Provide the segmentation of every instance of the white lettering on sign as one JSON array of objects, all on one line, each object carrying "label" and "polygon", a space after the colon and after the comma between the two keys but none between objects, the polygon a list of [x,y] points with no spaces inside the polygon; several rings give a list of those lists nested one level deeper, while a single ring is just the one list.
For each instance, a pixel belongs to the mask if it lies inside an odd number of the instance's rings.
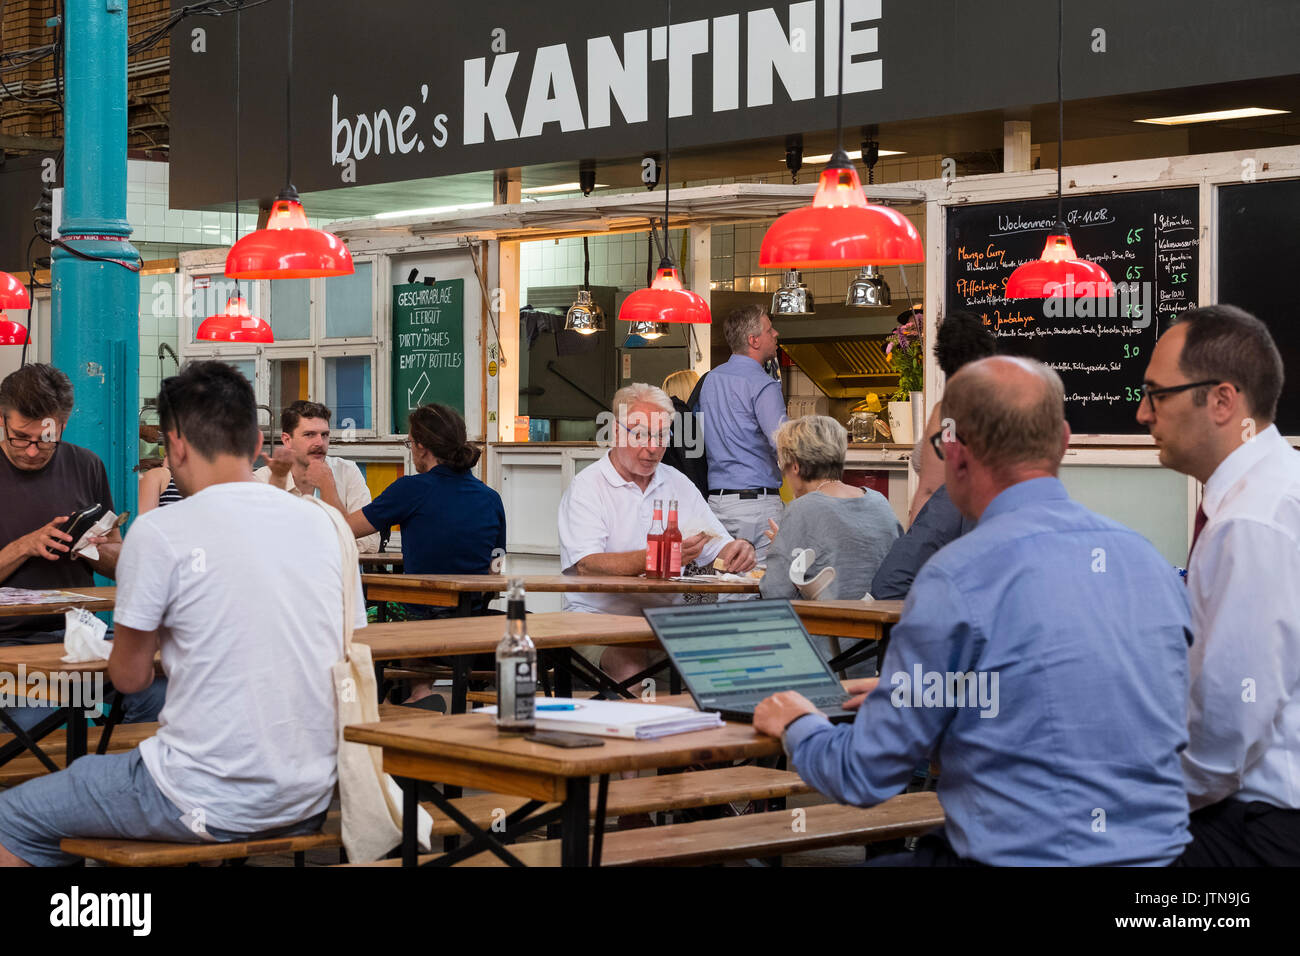
[{"label": "white lettering on sign", "polygon": [[[471,145],[611,127],[616,108],[627,126],[649,122],[649,62],[668,60],[670,117],[683,117],[697,114],[695,76],[703,59],[712,80],[700,98],[712,113],[776,104],[778,83],[788,101],[806,101],[818,96],[818,58],[822,67],[821,96],[832,97],[840,90],[856,93],[883,89],[883,59],[878,55],[882,0],[800,0],[784,5],[672,24],[671,45],[664,26],[625,32],[620,39],[604,35],[539,47],[534,52],[506,51],[504,29],[493,31],[487,55],[464,59],[461,144]],[[449,114],[426,83],[420,87],[418,103],[345,104],[331,92],[331,165],[345,167],[357,179],[354,163],[372,157],[422,152],[428,145],[445,149],[454,134]],[[842,58],[837,62],[841,16],[846,24]],[[586,69],[574,71],[575,60]]]}]

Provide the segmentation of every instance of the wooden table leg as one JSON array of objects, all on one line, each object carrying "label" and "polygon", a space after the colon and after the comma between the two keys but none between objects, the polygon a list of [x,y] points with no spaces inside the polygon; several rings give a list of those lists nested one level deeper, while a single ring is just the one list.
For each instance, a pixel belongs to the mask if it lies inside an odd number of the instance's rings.
[{"label": "wooden table leg", "polygon": [[562,809],[561,833],[562,849],[562,867],[585,867],[589,865],[589,851],[590,777],[577,777],[566,780],[566,796]]},{"label": "wooden table leg", "polygon": [[417,784],[415,780],[398,776],[396,780],[401,787],[403,795],[402,867],[416,867],[418,856],[418,799]]}]

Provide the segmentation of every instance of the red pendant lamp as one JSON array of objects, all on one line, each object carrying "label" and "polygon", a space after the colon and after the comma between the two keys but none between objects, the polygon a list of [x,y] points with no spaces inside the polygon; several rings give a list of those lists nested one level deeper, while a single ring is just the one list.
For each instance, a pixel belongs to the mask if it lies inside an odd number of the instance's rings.
[{"label": "red pendant lamp", "polygon": [[296,188],[292,184],[292,90],[294,2],[289,0],[288,48],[286,78],[286,185],[273,205],[265,227],[237,241],[228,255],[225,272],[230,278],[257,280],[295,279],[352,275],[355,271],[350,251],[336,235],[310,227]]},{"label": "red pendant lamp", "polygon": [[275,341],[270,325],[262,319],[252,315],[244,298],[237,295],[229,298],[224,311],[207,317],[196,332],[196,339],[223,342],[269,344]]},{"label": "red pendant lamp", "polygon": [[676,323],[711,324],[711,314],[707,302],[699,295],[683,287],[676,267],[668,255],[661,259],[655,278],[649,288],[636,291],[625,299],[619,311],[619,320],[637,323]]},{"label": "red pendant lamp", "polygon": [[892,208],[868,204],[860,179],[842,145],[843,50],[847,4],[841,4],[838,43],[836,113],[837,145],[819,180],[819,185],[811,206],[795,209],[779,217],[767,231],[761,243],[759,265],[764,268],[798,269],[917,263],[925,260],[920,234],[907,218]]},{"label": "red pendant lamp", "polygon": [[1062,71],[1063,35],[1063,0],[1058,0],[1058,51],[1057,66],[1058,110],[1057,221],[1048,237],[1041,258],[1019,265],[1007,280],[1005,295],[1007,299],[1062,297],[1112,297],[1115,293],[1115,288],[1106,270],[1098,264],[1078,258],[1063,217],[1062,163],[1063,145],[1063,94]]},{"label": "red pendant lamp", "polygon": [[[665,159],[662,179],[665,184],[665,210],[662,224],[664,244],[660,247],[661,257],[656,276],[648,288],[635,291],[625,299],[619,310],[619,320],[637,323],[674,323],[711,324],[711,313],[708,304],[703,297],[692,291],[684,288],[677,268],[672,259],[668,233],[669,223],[669,200],[671,188],[669,177],[670,145],[669,130],[669,83],[670,71],[665,69],[664,114]],[[671,0],[666,0],[667,16],[665,62],[671,50]],[[650,225],[651,236],[657,246],[659,241],[655,224],[652,219]]]},{"label": "red pendant lamp", "polygon": [[[11,309],[21,309],[25,310],[30,308],[30,296],[26,287],[14,276],[6,272],[0,271],[0,311]],[[15,321],[0,317],[0,345],[24,345],[29,341],[26,327]]]}]

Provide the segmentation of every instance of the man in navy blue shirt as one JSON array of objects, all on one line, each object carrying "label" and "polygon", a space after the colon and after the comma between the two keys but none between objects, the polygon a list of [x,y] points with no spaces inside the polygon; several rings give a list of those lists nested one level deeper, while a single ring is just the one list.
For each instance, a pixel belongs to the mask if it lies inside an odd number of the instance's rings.
[{"label": "man in navy blue shirt", "polygon": [[948,493],[963,515],[978,519],[978,526],[934,555],[920,571],[895,627],[880,678],[861,682],[860,712],[853,724],[833,726],[798,692],[782,692],[759,704],[754,723],[762,732],[782,736],[794,768],[815,788],[841,802],[870,807],[903,790],[918,762],[933,756],[942,765],[937,792],[947,820],[939,834],[926,837],[911,861],[920,864],[971,862],[993,865],[1168,865],[1189,841],[1187,802],[1178,754],[1187,745],[1186,702],[1190,621],[1184,586],[1175,572],[1142,536],[1071,501],[1056,473],[1069,441],[1060,377],[1037,362],[996,356],[964,367],[948,384],[939,442]]}]

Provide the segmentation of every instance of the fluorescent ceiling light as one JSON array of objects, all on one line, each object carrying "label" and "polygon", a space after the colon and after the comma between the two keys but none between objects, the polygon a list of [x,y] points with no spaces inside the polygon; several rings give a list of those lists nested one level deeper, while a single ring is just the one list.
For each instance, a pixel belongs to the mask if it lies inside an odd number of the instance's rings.
[{"label": "fluorescent ceiling light", "polygon": [[[572,192],[582,191],[581,184],[576,182],[566,183],[553,185],[529,187],[521,189],[521,193],[528,194]],[[609,188],[603,184],[596,184],[593,188]]]},{"label": "fluorescent ceiling light", "polygon": [[[806,156],[802,158],[805,165],[821,164],[830,161],[832,153],[813,156]],[[880,149],[878,152],[879,157],[899,155],[905,154],[905,152],[892,150]],[[849,160],[856,160],[860,161],[862,157],[860,149],[847,153]],[[784,156],[782,160],[784,163]]]},{"label": "fluorescent ceiling light", "polygon": [[1250,107],[1245,108],[1143,119],[1134,121],[1141,123],[1170,126],[1239,119],[1288,113],[1291,111],[1275,109]]},{"label": "fluorescent ceiling light", "polygon": [[448,212],[487,208],[495,204],[488,201],[453,205],[403,210],[379,213],[375,214],[374,219],[386,219],[422,215],[434,215]]}]

